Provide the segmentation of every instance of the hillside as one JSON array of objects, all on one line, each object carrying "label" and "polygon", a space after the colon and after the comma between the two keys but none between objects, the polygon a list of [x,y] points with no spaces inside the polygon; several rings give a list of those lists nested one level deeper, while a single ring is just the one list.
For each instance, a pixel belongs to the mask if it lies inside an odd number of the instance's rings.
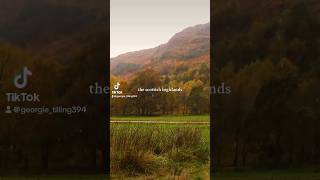
[{"label": "hillside", "polygon": [[189,27],[180,32],[176,34],[166,43],[154,48],[123,54],[111,59],[111,73],[114,75],[126,77],[148,67],[153,67],[151,68],[156,69],[162,74],[169,73],[170,69],[176,69],[180,65],[191,65],[200,64],[204,62],[209,62],[210,42],[210,24],[208,23],[206,24],[198,25],[191,27]]},{"label": "hillside", "polygon": [[0,8],[0,41],[4,41],[20,47],[31,49],[36,49],[37,53],[39,53],[39,48],[43,48],[44,51],[48,45],[53,46],[50,44],[60,41],[68,39],[67,44],[75,44],[73,37],[96,28],[100,28],[106,24],[107,14],[107,3],[102,0],[95,0],[91,1],[79,0],[78,1],[72,0],[63,1],[53,0],[2,0]]},{"label": "hillside", "polygon": [[[320,148],[314,145],[319,143],[319,130],[319,98],[320,56],[319,51],[320,33],[320,16],[319,12],[320,2],[316,0],[217,0],[213,9],[212,20],[214,24],[214,41],[212,45],[214,67],[211,78],[213,84],[225,83],[232,88],[232,92],[227,96],[214,95],[214,105],[210,107],[214,115],[215,129],[213,136],[217,138],[214,142],[225,142],[213,145],[217,147],[215,155],[216,161],[215,167],[222,171],[229,169],[245,169],[249,172],[258,169],[262,171],[267,170],[290,170],[293,166],[296,171],[300,168],[304,170],[318,167],[320,163]],[[276,179],[282,179],[283,177],[272,176]],[[265,176],[257,177],[253,179],[261,179]]]},{"label": "hillside", "polygon": [[65,6],[76,8],[85,9],[89,9],[93,11],[94,13],[98,13],[102,11],[101,10],[101,9],[105,10],[107,5],[107,2],[103,0],[89,0],[91,1],[83,0],[63,0],[65,1],[57,0],[1,0],[0,11],[0,27],[4,24],[13,20],[23,11],[28,7],[30,7],[30,4],[47,4]]}]

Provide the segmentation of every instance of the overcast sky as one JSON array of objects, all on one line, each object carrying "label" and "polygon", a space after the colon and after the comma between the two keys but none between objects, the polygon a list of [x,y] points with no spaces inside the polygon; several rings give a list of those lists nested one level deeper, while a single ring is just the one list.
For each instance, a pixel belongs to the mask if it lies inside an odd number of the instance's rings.
[{"label": "overcast sky", "polygon": [[123,53],[145,49],[152,48],[167,42],[175,33],[179,32],[185,28],[193,25],[208,23],[210,20],[210,0],[111,0],[111,28],[110,26],[111,34],[111,57],[114,57]]}]

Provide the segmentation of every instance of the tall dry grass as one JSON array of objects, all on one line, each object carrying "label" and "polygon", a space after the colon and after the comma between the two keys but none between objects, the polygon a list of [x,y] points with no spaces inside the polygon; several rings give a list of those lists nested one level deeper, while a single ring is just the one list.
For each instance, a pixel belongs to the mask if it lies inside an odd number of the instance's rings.
[{"label": "tall dry grass", "polygon": [[147,126],[135,125],[114,125],[111,129],[111,170],[112,174],[121,174],[127,176],[150,175],[154,174],[165,175],[170,174],[179,176],[184,173],[185,168],[192,166],[197,166],[208,163],[209,159],[209,143],[208,139],[204,134],[201,128],[189,126],[190,127],[175,127],[156,125]]}]

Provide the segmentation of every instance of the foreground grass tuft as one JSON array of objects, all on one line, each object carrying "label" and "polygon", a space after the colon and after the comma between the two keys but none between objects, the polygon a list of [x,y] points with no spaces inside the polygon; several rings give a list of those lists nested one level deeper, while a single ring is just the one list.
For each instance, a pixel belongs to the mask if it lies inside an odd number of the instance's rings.
[{"label": "foreground grass tuft", "polygon": [[146,175],[154,175],[165,176],[169,173],[175,176],[181,176],[186,173],[185,170],[195,166],[206,166],[209,162],[210,151],[209,148],[208,127],[189,126],[183,127],[179,126],[157,125],[113,125],[111,132],[111,170],[112,174],[121,174],[130,177],[134,177]]}]

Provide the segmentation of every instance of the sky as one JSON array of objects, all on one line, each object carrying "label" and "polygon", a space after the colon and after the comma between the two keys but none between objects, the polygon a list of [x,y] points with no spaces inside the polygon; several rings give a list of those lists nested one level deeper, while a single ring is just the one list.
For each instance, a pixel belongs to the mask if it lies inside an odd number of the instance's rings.
[{"label": "sky", "polygon": [[200,24],[204,24],[210,22],[210,0],[110,0],[111,9],[110,38],[110,48],[111,57],[115,57],[124,53],[145,49],[152,48],[165,43],[175,34],[188,27]]}]

